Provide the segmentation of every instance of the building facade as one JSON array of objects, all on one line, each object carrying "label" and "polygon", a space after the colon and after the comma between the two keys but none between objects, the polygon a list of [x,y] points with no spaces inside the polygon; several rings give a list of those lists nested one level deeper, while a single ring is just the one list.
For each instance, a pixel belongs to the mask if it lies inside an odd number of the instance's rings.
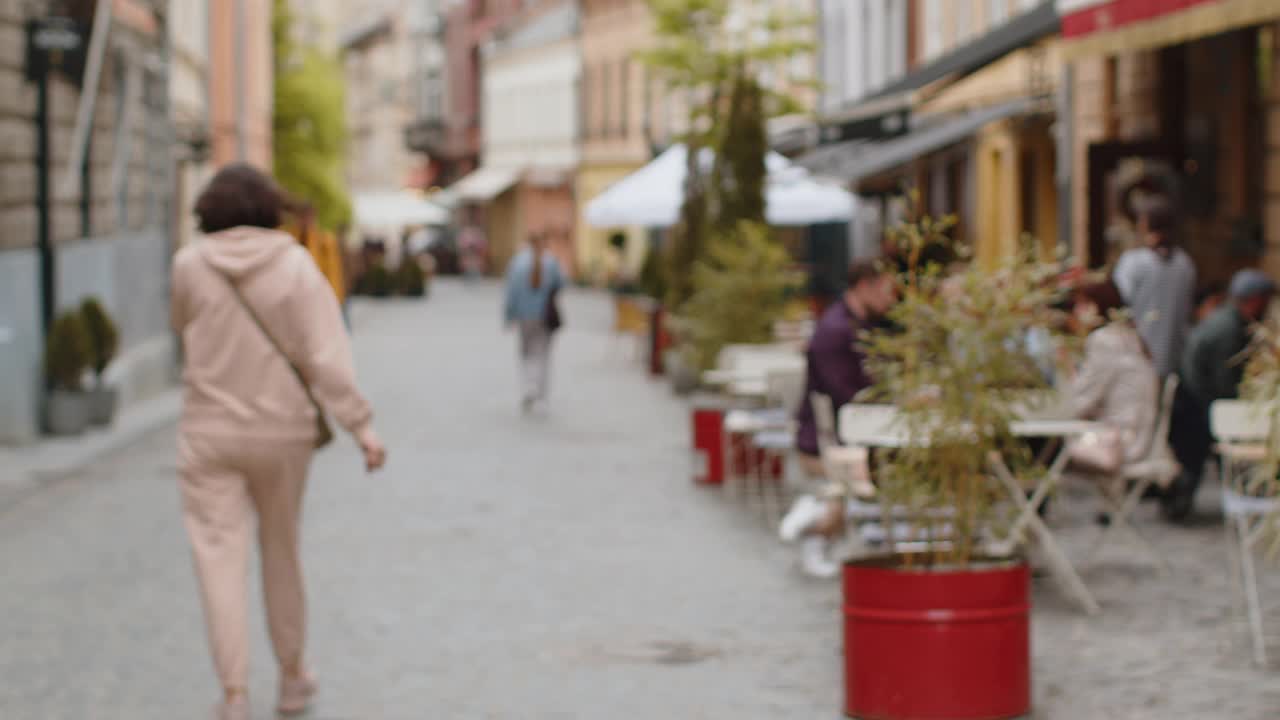
[{"label": "building facade", "polygon": [[[614,183],[648,163],[669,140],[666,130],[683,111],[683,99],[663,90],[662,85],[634,55],[652,46],[652,20],[643,0],[583,0],[582,5],[582,163],[577,179],[576,193],[580,210]],[[644,228],[599,229],[590,226],[581,214],[578,219],[577,248],[578,269],[583,278],[599,284],[636,272],[651,246],[650,233]]]},{"label": "building facade", "polygon": [[479,167],[483,144],[482,132],[483,100],[482,76],[483,70],[483,47],[493,36],[494,32],[522,10],[529,0],[454,0],[446,10],[446,31],[445,46],[447,77],[446,103],[449,109],[440,153],[448,159],[449,167],[445,179],[453,181]]},{"label": "building facade", "polygon": [[198,232],[193,210],[198,193],[213,171],[211,155],[211,105],[210,90],[212,81],[210,15],[210,0],[191,0],[187,2],[172,2],[168,20],[172,55],[169,73],[171,110],[174,126],[175,195],[173,224],[175,245],[179,247],[193,240]]},{"label": "building facade", "polygon": [[548,0],[532,3],[500,29],[482,51],[482,152],[480,168],[454,185],[456,194],[465,203],[483,206],[491,260],[502,268],[529,235],[536,233],[549,237],[550,247],[570,274],[575,274],[576,209],[574,184],[580,161],[580,92],[582,65],[578,40],[579,18],[577,3],[567,0]]},{"label": "building facade", "polygon": [[1159,191],[1172,194],[1182,214],[1183,242],[1195,261],[1203,288],[1221,284],[1239,267],[1261,266],[1273,274],[1280,273],[1280,116],[1280,4],[1231,0],[1136,2],[1129,0],[1058,0],[1064,28],[1064,55],[1070,71],[1074,110],[1071,120],[1074,172],[1071,185],[1073,216],[1071,242],[1077,256],[1095,266],[1105,265],[1133,241],[1133,221],[1143,192]]},{"label": "building facade", "polygon": [[272,0],[218,0],[208,3],[210,42],[210,99],[212,130],[212,161],[217,167],[231,162],[247,162],[269,171],[272,165],[272,117],[274,90],[272,64],[273,60],[271,28]]},{"label": "building facade", "polygon": [[344,53],[349,141],[348,182],[354,194],[400,189],[410,184],[416,159],[404,143],[404,130],[413,114],[408,84],[410,58],[406,2],[402,0],[367,0],[361,3],[350,3],[346,9],[345,31],[340,40]]},{"label": "building facade", "polygon": [[891,82],[904,76],[912,59],[910,53],[912,37],[908,30],[908,18],[912,4],[894,0],[821,0],[818,9],[818,74],[822,88],[818,110],[824,114],[833,115],[873,94]]},{"label": "building facade", "polygon": [[[121,333],[120,355],[107,373],[126,404],[144,398],[173,381],[174,349],[168,330],[167,296],[172,196],[169,107],[166,74],[169,65],[163,3],[138,0],[114,0],[95,63],[90,29],[103,3],[33,3],[0,0],[0,199],[0,443],[26,443],[40,435],[44,384],[41,368],[46,298],[53,313],[74,309],[88,296],[98,297],[114,316]],[[27,21],[62,9],[85,24],[83,64],[97,66],[96,79],[76,67],[49,75],[46,124],[51,154],[40,162],[37,86],[24,75]],[[38,187],[48,177],[47,236],[43,235]]]},{"label": "building facade", "polygon": [[450,115],[447,54],[446,49],[447,15],[448,3],[443,0],[415,0],[410,8],[408,23],[411,62],[408,82],[412,111],[409,125],[404,129],[406,146],[417,155],[418,170],[410,185],[425,190],[435,190],[457,179],[445,148],[447,120]]},{"label": "building facade", "polygon": [[[826,91],[822,103],[822,146],[804,160],[812,169],[844,179],[857,192],[872,199],[872,228],[865,228],[859,254],[875,253],[884,228],[905,216],[908,190],[915,192],[927,213],[957,216],[956,239],[970,246],[980,260],[990,265],[1014,252],[1027,234],[1037,238],[1045,256],[1052,255],[1061,238],[1058,196],[1067,179],[1058,162],[1064,150],[1053,130],[1060,103],[1060,64],[1056,54],[1060,24],[1052,0],[916,0],[912,3],[854,0],[824,4],[822,63]],[[851,34],[855,42],[840,41]]]}]

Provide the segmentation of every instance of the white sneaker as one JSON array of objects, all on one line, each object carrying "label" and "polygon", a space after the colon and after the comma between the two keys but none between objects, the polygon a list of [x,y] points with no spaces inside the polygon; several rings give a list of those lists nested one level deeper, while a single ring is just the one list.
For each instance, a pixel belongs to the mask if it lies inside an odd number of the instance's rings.
[{"label": "white sneaker", "polygon": [[822,518],[824,511],[823,504],[811,495],[802,495],[793,504],[791,508],[781,521],[779,528],[779,535],[782,541],[788,543],[793,542],[800,538],[802,534]]},{"label": "white sneaker", "polygon": [[812,536],[805,538],[802,545],[801,568],[808,575],[815,578],[828,579],[835,577],[839,572],[841,566],[829,559],[826,538]]}]

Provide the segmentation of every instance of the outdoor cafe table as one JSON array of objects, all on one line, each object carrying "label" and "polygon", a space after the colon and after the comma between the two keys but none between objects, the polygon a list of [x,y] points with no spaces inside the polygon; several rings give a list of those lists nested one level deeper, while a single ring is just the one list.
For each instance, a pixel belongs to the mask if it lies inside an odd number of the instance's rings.
[{"label": "outdoor cafe table", "polygon": [[[993,544],[993,550],[1007,552],[1025,543],[1029,532],[1043,551],[1050,571],[1086,613],[1093,614],[1099,611],[1098,603],[1039,514],[1039,509],[1061,481],[1069,458],[1066,441],[1102,429],[1098,423],[1071,419],[1030,418],[1012,423],[1011,430],[1019,438],[1041,438],[1061,440],[1056,456],[1033,487],[1026,487],[1015,478],[1003,457],[994,452],[991,459],[993,471],[1020,512],[1005,538]],[[842,440],[847,445],[889,449],[906,447],[910,441],[905,432],[888,430],[880,434],[851,437],[844,430],[856,426],[847,416],[858,411],[856,403],[841,407]],[[1029,499],[1025,491],[1029,489],[1033,490]]]}]

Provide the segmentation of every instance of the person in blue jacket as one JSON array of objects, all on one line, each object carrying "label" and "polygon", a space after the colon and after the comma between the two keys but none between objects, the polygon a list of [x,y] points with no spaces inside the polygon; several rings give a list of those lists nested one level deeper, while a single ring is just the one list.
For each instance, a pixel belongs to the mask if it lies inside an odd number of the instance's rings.
[{"label": "person in blue jacket", "polygon": [[545,234],[535,233],[530,236],[528,245],[510,262],[506,276],[505,321],[508,328],[518,331],[522,388],[521,409],[527,413],[536,408],[545,408],[549,386],[551,341],[554,330],[548,316],[554,307],[554,297],[564,284],[563,275],[559,263],[552,253],[548,252]]}]

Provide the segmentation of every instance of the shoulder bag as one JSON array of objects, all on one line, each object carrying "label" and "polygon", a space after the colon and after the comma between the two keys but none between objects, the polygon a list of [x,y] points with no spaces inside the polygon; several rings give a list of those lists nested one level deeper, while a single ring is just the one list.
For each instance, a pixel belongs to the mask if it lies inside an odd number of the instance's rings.
[{"label": "shoulder bag", "polygon": [[286,362],[300,384],[316,414],[316,438],[314,448],[321,449],[332,443],[334,434],[323,410],[302,372],[284,351],[282,347],[271,334],[246,299],[233,279],[210,264],[211,269],[225,280],[229,288],[239,304],[275,350]]}]

